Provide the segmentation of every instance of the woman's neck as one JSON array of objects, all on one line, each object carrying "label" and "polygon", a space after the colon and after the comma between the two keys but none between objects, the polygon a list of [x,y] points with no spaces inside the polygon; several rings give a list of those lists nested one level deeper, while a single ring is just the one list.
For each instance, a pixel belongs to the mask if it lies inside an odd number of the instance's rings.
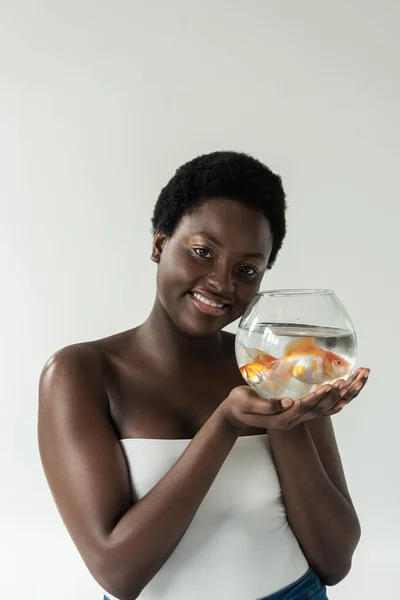
[{"label": "woman's neck", "polygon": [[161,303],[156,299],[153,309],[144,323],[136,329],[137,340],[144,351],[148,353],[157,360],[158,358],[165,364],[170,362],[175,364],[179,361],[180,364],[206,363],[214,360],[220,356],[223,349],[223,336],[221,330],[212,336],[203,338],[189,336],[180,331],[173,322]]}]

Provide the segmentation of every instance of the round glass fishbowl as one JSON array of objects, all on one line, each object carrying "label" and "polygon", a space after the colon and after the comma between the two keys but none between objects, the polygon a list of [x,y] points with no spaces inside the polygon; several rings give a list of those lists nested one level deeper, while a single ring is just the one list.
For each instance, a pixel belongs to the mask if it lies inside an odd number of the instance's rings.
[{"label": "round glass fishbowl", "polygon": [[263,398],[280,397],[291,397],[294,401],[323,385],[340,379],[347,379],[352,372],[356,361],[357,341],[352,322],[345,308],[332,290],[324,289],[285,289],[259,292],[248,307],[240,322],[236,336],[235,348],[237,362],[242,375],[247,384]]}]

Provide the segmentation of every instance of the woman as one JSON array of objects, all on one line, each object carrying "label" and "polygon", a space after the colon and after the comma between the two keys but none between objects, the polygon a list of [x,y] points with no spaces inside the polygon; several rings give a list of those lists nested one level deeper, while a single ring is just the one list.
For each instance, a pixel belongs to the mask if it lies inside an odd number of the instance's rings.
[{"label": "woman", "polygon": [[359,523],[347,488],[330,418],[344,408],[364,387],[370,370],[361,368],[348,380],[325,386],[295,403],[289,399],[263,400],[244,385],[235,360],[233,335],[221,330],[241,315],[260,287],[263,276],[273,264],[285,235],[285,197],[280,178],[258,161],[246,155],[232,152],[217,152],[197,158],[181,167],[160,194],[153,216],[154,238],[151,259],[158,265],[156,301],[146,321],[136,328],[104,339],[69,346],[57,352],[44,367],[40,381],[39,440],[42,463],[56,503],[67,528],[88,569],[105,591],[107,598],[153,600],[225,600],[293,600],[326,598],[326,585],[335,585],[347,575],[360,535]]}]

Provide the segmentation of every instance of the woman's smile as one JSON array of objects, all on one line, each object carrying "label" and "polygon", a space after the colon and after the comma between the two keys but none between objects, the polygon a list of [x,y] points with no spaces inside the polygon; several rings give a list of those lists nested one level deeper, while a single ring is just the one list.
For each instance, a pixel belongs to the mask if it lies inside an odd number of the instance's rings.
[{"label": "woman's smile", "polygon": [[202,312],[209,315],[214,316],[220,316],[226,313],[229,308],[230,304],[221,302],[215,297],[208,293],[190,292],[188,294],[192,301],[194,306],[195,306]]}]

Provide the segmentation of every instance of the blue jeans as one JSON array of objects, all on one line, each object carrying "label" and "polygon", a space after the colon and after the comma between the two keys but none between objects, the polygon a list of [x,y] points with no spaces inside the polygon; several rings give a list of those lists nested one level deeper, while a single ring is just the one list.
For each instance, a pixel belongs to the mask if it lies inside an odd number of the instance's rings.
[{"label": "blue jeans", "polygon": [[[273,594],[259,600],[328,600],[326,593],[326,587],[321,582],[316,573],[310,568],[306,574],[294,583]],[[103,600],[108,600],[106,595]]]},{"label": "blue jeans", "polygon": [[304,576],[292,584],[279,591],[260,600],[306,600],[310,599],[315,600],[328,600],[326,593],[326,587],[321,582],[316,573],[310,568]]}]

